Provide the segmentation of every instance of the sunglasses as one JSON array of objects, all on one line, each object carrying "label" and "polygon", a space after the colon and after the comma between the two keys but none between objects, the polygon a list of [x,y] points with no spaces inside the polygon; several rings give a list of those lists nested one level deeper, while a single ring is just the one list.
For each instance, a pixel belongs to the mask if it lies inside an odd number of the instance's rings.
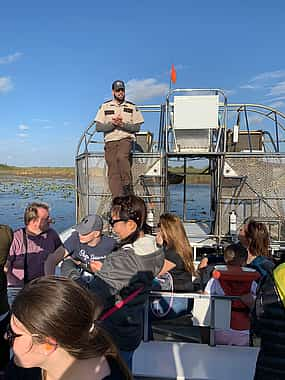
[{"label": "sunglasses", "polygon": [[130,219],[124,218],[122,218],[114,220],[115,219],[109,218],[109,225],[110,223],[111,227],[114,227],[115,224],[122,221],[126,222]]},{"label": "sunglasses", "polygon": [[120,92],[125,92],[125,90],[123,89],[118,89],[114,91],[117,93]]},{"label": "sunglasses", "polygon": [[6,338],[8,342],[11,347],[15,344],[14,343],[15,339],[22,336],[24,334],[16,334],[12,329],[10,324],[8,324],[5,335],[5,340]]}]

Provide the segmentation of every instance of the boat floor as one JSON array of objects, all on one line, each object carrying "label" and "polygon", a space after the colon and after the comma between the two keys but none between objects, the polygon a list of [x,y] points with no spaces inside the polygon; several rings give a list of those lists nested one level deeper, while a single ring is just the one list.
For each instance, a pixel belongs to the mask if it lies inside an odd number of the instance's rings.
[{"label": "boat floor", "polygon": [[184,223],[184,227],[187,235],[190,239],[192,247],[199,247],[206,246],[211,247],[215,245],[217,241],[209,237],[210,233],[210,229],[208,224],[203,222],[191,222],[189,223]]},{"label": "boat floor", "polygon": [[143,342],[136,351],[134,357],[134,378],[137,380],[160,380],[177,379],[184,380],[188,379],[195,380],[252,380],[258,351],[258,341],[254,341],[254,347],[218,346],[211,347],[207,344],[201,344],[208,340],[208,329],[195,326],[192,325],[191,315],[173,319],[173,320],[154,322],[153,327],[154,341]]}]

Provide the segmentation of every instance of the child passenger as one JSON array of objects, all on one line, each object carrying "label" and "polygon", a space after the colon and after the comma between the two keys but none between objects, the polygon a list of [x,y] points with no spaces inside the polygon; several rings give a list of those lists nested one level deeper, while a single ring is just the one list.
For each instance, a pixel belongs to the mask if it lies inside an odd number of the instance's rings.
[{"label": "child passenger", "polygon": [[249,337],[250,321],[249,314],[250,310],[248,304],[243,303],[249,298],[256,295],[257,284],[254,280],[258,279],[259,275],[255,270],[248,268],[240,268],[246,265],[247,257],[247,252],[241,248],[240,244],[234,244],[229,246],[225,249],[224,256],[226,267],[220,267],[221,271],[217,266],[218,270],[214,271],[214,277],[209,280],[206,286],[205,291],[206,294],[223,296],[240,296],[245,301],[237,300],[233,300],[232,304],[230,330],[215,329],[215,340],[216,344],[230,345],[245,346],[249,345]]}]

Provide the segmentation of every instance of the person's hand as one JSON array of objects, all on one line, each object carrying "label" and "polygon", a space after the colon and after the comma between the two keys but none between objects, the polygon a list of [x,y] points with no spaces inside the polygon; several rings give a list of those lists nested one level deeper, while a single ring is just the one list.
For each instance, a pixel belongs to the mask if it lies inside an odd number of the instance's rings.
[{"label": "person's hand", "polygon": [[117,127],[121,127],[123,123],[123,121],[121,116],[116,116],[112,118],[112,122],[114,126],[115,125]]},{"label": "person's hand", "polygon": [[159,232],[157,232],[156,239],[156,243],[161,246],[163,245],[163,239],[162,234],[159,230]]},{"label": "person's hand", "polygon": [[89,266],[90,264],[91,271],[94,272],[99,271],[102,267],[103,263],[102,265],[102,262],[93,260],[94,261],[90,261]]}]

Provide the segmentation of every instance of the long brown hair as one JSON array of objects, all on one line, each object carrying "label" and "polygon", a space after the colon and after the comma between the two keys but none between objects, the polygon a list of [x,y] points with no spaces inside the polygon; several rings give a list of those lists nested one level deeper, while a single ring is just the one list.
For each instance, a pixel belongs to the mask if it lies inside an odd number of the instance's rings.
[{"label": "long brown hair", "polygon": [[55,340],[57,344],[72,356],[79,360],[104,356],[107,358],[114,359],[125,373],[127,380],[132,378],[125,365],[120,358],[117,350],[111,339],[107,334],[98,324],[96,320],[101,311],[101,307],[94,296],[85,289],[72,280],[64,277],[48,276],[35,279],[26,285],[18,294],[12,306],[12,312],[16,317],[27,329],[30,333],[39,335],[34,338],[39,342],[45,342],[47,338],[51,338]]},{"label": "long brown hair", "polygon": [[179,217],[174,214],[169,213],[165,213],[160,216],[160,227],[162,235],[163,240],[166,242],[167,248],[173,248],[179,255],[183,261],[185,266],[185,269],[193,274],[195,273],[195,269],[193,261],[193,257],[192,248],[189,242],[183,225]]},{"label": "long brown hair", "polygon": [[269,234],[267,228],[265,224],[254,220],[250,220],[247,224],[245,230],[245,236],[248,241],[248,250],[252,256],[264,256],[271,257],[269,250]]}]

